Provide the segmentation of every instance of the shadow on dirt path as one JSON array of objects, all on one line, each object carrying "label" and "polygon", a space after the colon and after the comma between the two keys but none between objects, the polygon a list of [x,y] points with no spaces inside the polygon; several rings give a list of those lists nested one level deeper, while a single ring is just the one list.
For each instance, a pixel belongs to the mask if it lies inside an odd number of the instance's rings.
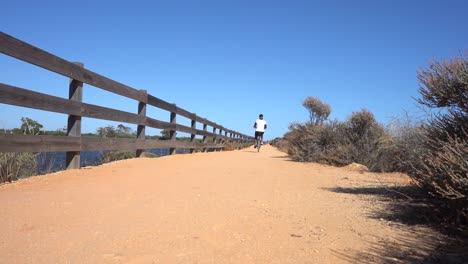
[{"label": "shadow on dirt path", "polygon": [[[368,199],[375,204],[379,204],[383,206],[376,206],[368,213],[368,217],[386,222],[390,225],[406,227],[415,236],[401,236],[394,240],[380,239],[376,241],[369,241],[372,246],[366,252],[352,251],[342,252],[334,251],[336,255],[351,262],[370,263],[436,263],[459,264],[465,263],[468,258],[467,239],[441,233],[444,227],[439,216],[443,213],[437,207],[427,201],[426,197],[417,186],[401,186],[383,187],[369,187],[347,188],[338,187],[326,189],[332,192],[358,195],[364,199]],[[430,228],[433,232],[424,232],[420,227]]]}]

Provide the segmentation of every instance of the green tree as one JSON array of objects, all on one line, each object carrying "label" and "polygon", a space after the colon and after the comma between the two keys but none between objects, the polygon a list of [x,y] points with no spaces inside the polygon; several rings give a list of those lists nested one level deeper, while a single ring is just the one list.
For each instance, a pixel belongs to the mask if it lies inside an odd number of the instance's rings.
[{"label": "green tree", "polygon": [[161,138],[159,139],[165,140],[169,140],[171,138],[170,135],[170,131],[165,129],[164,129],[160,132],[161,134]]},{"label": "green tree", "polygon": [[109,138],[116,137],[117,133],[116,132],[116,128],[115,130],[114,126],[108,126],[104,127],[99,127],[97,130],[97,132],[100,137]]},{"label": "green tree", "polygon": [[34,120],[31,119],[26,117],[22,117],[21,120],[22,124],[20,128],[23,132],[23,134],[27,134],[38,135],[43,127],[43,125]]},{"label": "green tree", "polygon": [[371,165],[378,150],[380,141],[385,134],[383,126],[379,124],[375,118],[373,113],[363,108],[361,111],[353,112],[346,123],[347,129],[347,137],[352,146],[350,150],[351,156],[354,162],[358,162],[367,166]]},{"label": "green tree", "polygon": [[132,129],[131,128],[126,126],[122,124],[119,124],[117,127],[117,131],[122,135],[123,135],[127,136],[131,134]]},{"label": "green tree", "polygon": [[322,124],[329,116],[331,112],[331,106],[327,104],[322,102],[319,98],[309,96],[304,100],[302,104],[309,112],[310,123],[315,125]]}]

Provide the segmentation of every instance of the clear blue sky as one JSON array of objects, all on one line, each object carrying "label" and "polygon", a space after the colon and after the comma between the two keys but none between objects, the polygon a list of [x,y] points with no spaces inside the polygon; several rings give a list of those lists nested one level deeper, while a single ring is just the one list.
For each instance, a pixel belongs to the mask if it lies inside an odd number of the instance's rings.
[{"label": "clear blue sky", "polygon": [[[0,19],[0,30],[6,33],[70,61],[82,61],[88,69],[137,89],[146,89],[151,94],[231,129],[251,135],[253,131],[252,125],[260,112],[270,125],[265,137],[271,139],[285,134],[289,123],[306,121],[309,115],[300,103],[308,96],[317,97],[332,106],[331,119],[345,120],[352,112],[365,108],[374,113],[378,121],[385,124],[404,110],[412,112],[418,110],[413,97],[418,97],[416,70],[426,67],[429,59],[455,56],[468,49],[468,0],[433,0],[353,1],[342,0],[304,1],[242,1],[205,0],[193,1],[35,1],[3,1]],[[68,79],[0,54],[0,82],[67,98]],[[19,127],[21,116],[28,116],[42,123],[48,131],[66,126],[66,116],[0,104],[0,128]],[[84,97],[86,102],[136,112],[136,103],[109,94],[93,87],[85,86]],[[116,123],[84,119],[83,132],[95,132],[97,127]],[[168,122],[169,113],[150,109],[149,114]]]}]

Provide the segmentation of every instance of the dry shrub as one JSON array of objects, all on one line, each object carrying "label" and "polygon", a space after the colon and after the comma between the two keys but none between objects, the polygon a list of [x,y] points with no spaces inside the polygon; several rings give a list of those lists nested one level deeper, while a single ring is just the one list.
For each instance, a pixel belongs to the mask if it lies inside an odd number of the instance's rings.
[{"label": "dry shrub", "polygon": [[383,126],[378,123],[372,113],[365,109],[358,112],[353,112],[346,122],[346,131],[345,135],[351,143],[350,153],[351,159],[354,162],[365,165],[374,171],[381,171],[381,169],[375,161],[381,144],[385,142],[385,135]]},{"label": "dry shrub", "polygon": [[437,113],[429,115],[427,122],[420,129],[421,133],[418,138],[420,144],[418,148],[423,150],[421,155],[410,162],[411,167],[407,171],[409,175],[422,188],[442,203],[440,210],[446,212],[446,220],[454,226],[459,226],[468,233],[468,141],[468,60],[462,55],[449,61],[443,60],[430,62],[429,68],[418,72],[418,79],[420,83],[420,92],[422,97],[417,101]]},{"label": "dry shrub", "polygon": [[230,141],[226,141],[223,143],[224,145],[223,151],[230,151],[235,150],[239,148],[238,144],[235,143]]},{"label": "dry shrub", "polygon": [[0,153],[0,183],[13,181],[30,176],[39,174],[38,173],[36,156],[30,152],[24,152],[22,153]]},{"label": "dry shrub", "polygon": [[407,172],[426,150],[422,143],[421,136],[423,132],[422,128],[423,122],[417,118],[406,113],[405,115],[393,118],[392,122],[387,127],[382,137],[379,138],[378,147],[371,160],[371,169],[375,171],[388,172]]},{"label": "dry shrub", "polygon": [[350,163],[349,148],[350,144],[346,137],[342,137],[345,130],[344,124],[337,121],[318,125],[310,123],[303,124],[295,123],[289,126],[290,131],[285,135],[285,139],[289,142],[288,153],[291,158],[296,161],[309,162],[317,162],[326,164],[342,166]]},{"label": "dry shrub", "polygon": [[381,170],[383,165],[374,161],[378,154],[379,149],[385,135],[383,127],[376,122],[373,114],[366,110],[362,110],[352,114],[346,122],[334,121],[317,125],[312,123],[301,124],[295,123],[290,125],[289,132],[285,135],[285,139],[289,142],[288,153],[291,158],[296,161],[315,162],[331,165],[340,166],[344,166],[354,162],[362,164],[374,170]]},{"label": "dry shrub", "polygon": [[413,168],[410,171],[410,175],[417,183],[420,186],[446,201],[446,205],[453,210],[452,220],[456,223],[464,222],[468,224],[468,145],[465,139],[448,135],[446,142],[436,138],[432,138],[425,134],[424,138],[427,144],[432,146],[432,149],[420,157],[419,162],[414,164]]},{"label": "dry shrub", "polygon": [[275,147],[282,152],[287,153],[288,153],[288,148],[289,144],[287,140],[283,138],[278,137],[276,138],[270,142],[271,145]]},{"label": "dry shrub", "polygon": [[120,160],[127,159],[135,158],[136,156],[135,152],[125,151],[112,151],[107,153],[102,156],[101,157],[98,163],[101,164],[108,163],[114,161]]}]

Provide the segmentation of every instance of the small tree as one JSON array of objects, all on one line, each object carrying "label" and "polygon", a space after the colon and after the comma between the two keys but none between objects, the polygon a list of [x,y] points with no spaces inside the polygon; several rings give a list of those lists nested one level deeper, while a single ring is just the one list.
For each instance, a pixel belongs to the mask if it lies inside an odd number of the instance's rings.
[{"label": "small tree", "polygon": [[123,124],[119,124],[117,127],[118,132],[124,135],[126,135],[130,134],[132,129],[131,128],[124,125]]},{"label": "small tree", "polygon": [[21,119],[22,125],[21,124],[21,129],[23,132],[23,134],[27,134],[38,135],[43,127],[43,125],[34,120],[31,119],[26,117],[22,117]]},{"label": "small tree", "polygon": [[365,109],[360,110],[362,111],[352,113],[346,123],[347,129],[347,136],[352,144],[351,153],[353,161],[369,166],[371,165],[375,155],[375,153],[378,148],[379,141],[384,134],[384,128],[376,120],[372,112]]},{"label": "small tree", "polygon": [[331,108],[329,104],[324,103],[319,99],[318,98],[309,96],[304,100],[302,104],[309,112],[310,123],[316,125],[321,124],[327,119],[331,112]]},{"label": "small tree", "polygon": [[161,133],[161,137],[159,138],[162,140],[169,140],[171,138],[170,135],[170,131],[165,129],[164,129],[159,133]]},{"label": "small tree", "polygon": [[105,127],[99,127],[97,130],[98,135],[101,137],[109,138],[116,137],[117,134],[115,128],[112,126],[109,126]]}]

